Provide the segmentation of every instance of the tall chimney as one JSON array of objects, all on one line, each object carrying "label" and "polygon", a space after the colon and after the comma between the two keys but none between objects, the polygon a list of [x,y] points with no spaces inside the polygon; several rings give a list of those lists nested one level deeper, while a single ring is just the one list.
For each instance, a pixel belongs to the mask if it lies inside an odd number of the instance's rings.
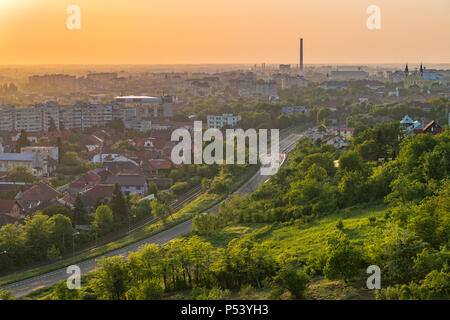
[{"label": "tall chimney", "polygon": [[300,72],[303,73],[303,38],[300,38],[300,62],[299,69],[300,67]]}]

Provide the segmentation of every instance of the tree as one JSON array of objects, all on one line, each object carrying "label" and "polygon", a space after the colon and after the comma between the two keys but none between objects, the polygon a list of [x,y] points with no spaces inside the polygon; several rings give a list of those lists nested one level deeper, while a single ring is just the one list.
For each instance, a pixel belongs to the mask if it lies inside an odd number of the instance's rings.
[{"label": "tree", "polygon": [[65,166],[75,167],[80,166],[81,166],[81,161],[78,156],[76,152],[65,152],[61,160],[61,164]]},{"label": "tree", "polygon": [[20,135],[16,143],[16,153],[21,153],[21,148],[24,147],[31,145],[28,139],[27,133],[23,128],[20,133]]},{"label": "tree", "polygon": [[366,161],[377,161],[379,153],[377,151],[377,146],[376,142],[372,139],[369,140],[366,140],[360,144],[356,146],[355,151]]},{"label": "tree", "polygon": [[156,300],[161,298],[164,292],[164,290],[157,279],[146,279],[137,286],[132,287],[131,289],[127,291],[126,296],[126,300]]},{"label": "tree", "polygon": [[7,290],[0,290],[0,300],[14,300],[14,297],[11,291]]},{"label": "tree", "polygon": [[337,234],[329,238],[327,242],[327,260],[323,272],[328,279],[342,279],[347,283],[350,279],[356,275],[361,267],[363,261],[362,254],[350,241],[344,233],[338,232]]},{"label": "tree", "polygon": [[124,150],[137,151],[137,150],[136,146],[131,143],[130,141],[126,140],[119,140],[119,141],[115,143],[112,147],[112,150]]},{"label": "tree", "polygon": [[111,225],[113,221],[113,214],[111,209],[106,205],[100,205],[96,210],[94,213],[94,219],[92,223],[94,227],[100,230],[107,230]]},{"label": "tree", "polygon": [[121,134],[125,132],[125,126],[122,120],[120,119],[117,119],[110,121],[107,126],[107,127],[112,128],[115,130],[116,134]]},{"label": "tree", "polygon": [[149,182],[148,185],[148,192],[149,194],[153,194],[156,195],[158,191],[158,189],[157,185],[153,182]]},{"label": "tree", "polygon": [[413,233],[404,230],[395,225],[386,231],[383,237],[378,237],[374,245],[370,249],[370,253],[374,261],[381,269],[382,273],[387,281],[391,281],[393,283],[404,283],[410,281],[414,276],[416,272],[413,268],[414,260],[418,254],[422,252],[426,245],[425,243],[416,237]]},{"label": "tree", "polygon": [[54,120],[51,116],[50,118],[50,122],[49,124],[48,131],[52,132],[57,130],[57,128]]},{"label": "tree", "polygon": [[60,136],[59,138],[58,136],[57,140],[58,154],[58,164],[61,164],[62,159],[64,154],[62,141]]},{"label": "tree", "polygon": [[346,171],[342,174],[338,185],[338,189],[340,193],[341,199],[341,203],[344,207],[353,205],[359,202],[364,202],[369,195],[365,190],[365,179],[360,173],[356,172],[351,172]]},{"label": "tree", "polygon": [[67,284],[65,280],[61,281],[60,281],[56,284],[52,294],[52,298],[58,300],[75,300],[79,298],[79,290],[70,290],[67,286]]},{"label": "tree", "polygon": [[28,167],[21,165],[22,166],[17,166],[12,169],[8,174],[8,179],[9,181],[18,182],[26,182],[30,183],[34,181],[34,176],[32,172]]},{"label": "tree", "polygon": [[64,252],[70,243],[70,238],[73,233],[73,230],[71,220],[67,217],[61,214],[57,214],[50,218],[51,228],[50,230],[52,235],[52,243],[58,248],[60,252]]},{"label": "tree", "polygon": [[155,217],[159,217],[164,219],[166,217],[172,213],[172,208],[166,204],[165,204],[161,202],[157,199],[152,199],[150,206],[151,204],[152,213]]},{"label": "tree", "polygon": [[54,205],[52,205],[42,210],[42,214],[52,217],[58,214],[64,215],[65,216],[71,219],[73,219],[73,211],[68,205],[56,204]]},{"label": "tree", "polygon": [[[0,228],[0,251],[7,251],[7,254],[0,255],[0,261],[2,265],[2,270],[7,270],[15,265],[22,265],[29,261],[29,256],[27,253],[25,241],[24,231],[21,225],[17,223],[13,224],[7,224]],[[4,265],[6,269],[3,269]]]},{"label": "tree", "polygon": [[363,160],[359,154],[357,152],[353,151],[348,151],[344,153],[339,157],[339,171],[350,171],[348,172],[355,171],[362,172],[364,168],[364,164]]},{"label": "tree", "polygon": [[156,197],[158,200],[160,202],[166,205],[168,205],[176,198],[174,194],[170,192],[166,191],[162,191],[162,192],[157,193]]},{"label": "tree", "polygon": [[49,219],[49,217],[41,214],[37,214],[32,217],[25,218],[24,234],[25,236],[25,244],[31,249],[30,253],[36,260],[44,258],[47,256],[47,251],[52,244],[52,233],[54,226],[55,222]]},{"label": "tree", "polygon": [[187,182],[183,182],[182,181],[175,183],[170,189],[176,194],[181,194],[186,191],[189,187],[189,184]]},{"label": "tree", "polygon": [[218,218],[213,214],[203,213],[199,213],[201,214],[196,214],[193,218],[192,224],[193,230],[196,234],[201,235],[208,235],[215,231],[218,228],[219,224]]},{"label": "tree", "polygon": [[123,256],[114,256],[116,257],[106,258],[99,261],[100,270],[96,273],[93,288],[98,297],[105,299],[119,300],[123,300],[125,297],[130,279],[128,273],[127,264],[123,262]]},{"label": "tree", "polygon": [[74,205],[73,214],[73,220],[74,224],[80,225],[88,223],[87,222],[87,211],[81,198],[79,194],[77,194]]},{"label": "tree", "polygon": [[122,193],[120,185],[116,184],[114,188],[111,201],[110,200],[109,206],[111,209],[115,218],[119,218],[119,217],[123,218],[127,217],[128,213],[128,206],[127,201]]},{"label": "tree", "polygon": [[306,273],[299,269],[295,264],[291,263],[285,263],[279,271],[274,279],[276,284],[280,286],[280,287],[289,291],[294,299],[299,299],[303,298],[305,290],[306,290],[309,282],[309,278]]}]

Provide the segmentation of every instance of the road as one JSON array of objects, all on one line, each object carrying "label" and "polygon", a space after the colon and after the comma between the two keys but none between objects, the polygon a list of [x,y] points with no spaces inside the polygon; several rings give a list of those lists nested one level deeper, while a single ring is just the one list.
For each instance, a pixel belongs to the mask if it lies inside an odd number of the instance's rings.
[{"label": "road", "polygon": [[[62,268],[45,274],[20,281],[1,287],[2,290],[9,290],[13,293],[15,297],[21,297],[35,290],[45,287],[53,285],[62,280],[66,280],[70,276],[66,272],[66,268]],[[167,230],[148,238],[103,255],[102,257],[110,257],[120,255],[127,257],[130,253],[138,251],[139,247],[145,244],[164,244],[192,230],[192,220],[188,220]],[[238,189],[235,193],[240,194],[248,194],[256,190],[258,186],[268,180],[271,176],[263,176],[259,169],[258,172]],[[284,159],[285,154],[289,152],[294,148],[296,143],[303,135],[293,134],[280,141],[280,151]],[[96,260],[101,257],[96,257],[76,264],[80,267],[82,274],[86,274],[98,267]],[[220,206],[220,202],[207,211],[217,213]]]}]

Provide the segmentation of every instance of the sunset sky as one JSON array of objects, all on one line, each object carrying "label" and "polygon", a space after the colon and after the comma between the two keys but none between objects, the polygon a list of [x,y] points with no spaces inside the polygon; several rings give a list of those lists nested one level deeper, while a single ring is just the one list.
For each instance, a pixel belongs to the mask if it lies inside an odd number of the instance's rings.
[{"label": "sunset sky", "polygon": [[[115,64],[242,63],[297,63],[299,46],[298,39],[301,35],[305,42],[305,63],[402,63],[407,62],[450,63],[450,0],[111,0],[0,0],[0,64]],[[81,30],[70,30],[66,28],[67,13],[66,8],[74,3],[81,8]],[[367,7],[374,4],[381,8],[381,30],[367,30]]]}]

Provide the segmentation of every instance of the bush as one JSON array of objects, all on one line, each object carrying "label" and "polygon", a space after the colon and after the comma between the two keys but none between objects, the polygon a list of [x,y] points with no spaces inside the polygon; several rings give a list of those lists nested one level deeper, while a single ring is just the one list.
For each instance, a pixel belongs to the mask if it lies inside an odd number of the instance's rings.
[{"label": "bush", "polygon": [[177,182],[170,188],[175,194],[179,195],[187,191],[189,188],[190,187],[188,183],[186,182]]},{"label": "bush", "polygon": [[280,287],[289,291],[293,299],[299,299],[303,298],[309,282],[309,278],[307,274],[296,266],[293,264],[289,263],[280,269],[275,278],[275,283]]},{"label": "bush", "polygon": [[327,260],[323,272],[328,279],[341,279],[347,282],[358,273],[362,265],[363,259],[361,251],[352,244],[345,234],[339,232],[338,234],[329,238],[327,245]]}]

